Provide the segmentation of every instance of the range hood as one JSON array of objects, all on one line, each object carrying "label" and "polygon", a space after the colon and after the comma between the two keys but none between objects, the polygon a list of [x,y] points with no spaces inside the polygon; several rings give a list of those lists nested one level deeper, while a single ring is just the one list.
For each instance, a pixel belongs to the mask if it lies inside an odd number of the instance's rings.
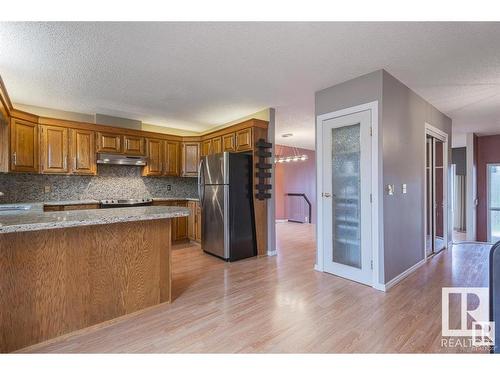
[{"label": "range hood", "polygon": [[112,154],[102,153],[97,153],[97,164],[105,164],[122,165],[126,165],[143,166],[147,165],[147,158],[143,156],[132,156]]}]

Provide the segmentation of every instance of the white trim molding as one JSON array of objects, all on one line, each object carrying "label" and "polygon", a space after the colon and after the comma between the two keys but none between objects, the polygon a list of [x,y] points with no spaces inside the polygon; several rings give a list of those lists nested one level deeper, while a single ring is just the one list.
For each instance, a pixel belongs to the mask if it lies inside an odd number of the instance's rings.
[{"label": "white trim molding", "polygon": [[372,142],[371,146],[372,150],[371,160],[372,166],[372,185],[371,189],[372,195],[372,256],[373,268],[372,287],[377,289],[382,290],[384,273],[383,234],[383,210],[382,205],[383,199],[382,176],[382,153],[379,151],[382,138],[379,128],[378,113],[379,101],[371,102],[316,116],[316,179],[317,223],[316,227],[317,255],[316,263],[314,267],[316,271],[324,272],[323,249],[322,239],[323,237],[323,231],[322,227],[323,221],[322,189],[323,185],[322,175],[323,163],[321,156],[323,154],[322,139],[322,122],[355,113],[369,110],[371,114]]},{"label": "white trim molding", "polygon": [[443,166],[447,167],[443,169],[443,195],[444,193],[443,202],[444,206],[443,209],[444,213],[443,217],[444,237],[445,248],[449,248],[449,235],[451,231],[451,227],[450,214],[449,210],[450,206],[449,202],[450,194],[450,174],[451,172],[448,157],[449,151],[448,134],[441,130],[426,122],[425,121],[424,144],[424,155],[425,159],[424,166],[424,184],[423,188],[424,196],[424,246],[424,261],[428,258],[426,245],[427,237],[427,178],[427,173],[426,169],[427,165],[427,152],[426,148],[427,140],[427,134],[443,142]]},{"label": "white trim molding", "polygon": [[422,260],[418,262],[414,265],[395,277],[384,285],[383,286],[383,291],[387,291],[396,285],[404,279],[414,272],[419,268],[426,263],[426,259],[422,259]]}]

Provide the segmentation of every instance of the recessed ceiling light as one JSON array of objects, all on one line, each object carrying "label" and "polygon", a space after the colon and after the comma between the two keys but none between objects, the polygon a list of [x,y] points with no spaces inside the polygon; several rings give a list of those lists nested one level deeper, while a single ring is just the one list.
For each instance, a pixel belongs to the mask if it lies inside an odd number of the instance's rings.
[{"label": "recessed ceiling light", "polygon": [[292,137],[293,135],[293,133],[286,133],[282,135],[282,137],[287,138],[288,137]]}]

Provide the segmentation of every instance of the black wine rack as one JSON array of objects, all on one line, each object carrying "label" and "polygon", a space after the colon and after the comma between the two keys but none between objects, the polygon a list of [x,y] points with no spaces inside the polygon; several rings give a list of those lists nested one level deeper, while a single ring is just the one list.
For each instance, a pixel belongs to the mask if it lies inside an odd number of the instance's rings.
[{"label": "black wine rack", "polygon": [[265,139],[262,138],[257,141],[255,145],[256,147],[255,156],[257,156],[258,160],[255,165],[256,167],[256,177],[258,177],[258,184],[255,186],[257,190],[255,197],[259,200],[263,200],[271,198],[271,194],[269,190],[273,189],[271,184],[266,183],[266,179],[271,178],[272,164],[267,161],[267,159],[272,157],[272,152],[269,150],[272,149],[272,143],[267,142]]}]

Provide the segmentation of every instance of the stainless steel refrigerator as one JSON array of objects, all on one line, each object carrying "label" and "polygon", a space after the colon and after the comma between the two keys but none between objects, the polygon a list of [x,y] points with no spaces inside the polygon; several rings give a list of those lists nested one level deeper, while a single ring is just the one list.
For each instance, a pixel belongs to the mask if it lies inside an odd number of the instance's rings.
[{"label": "stainless steel refrigerator", "polygon": [[202,233],[201,244],[203,251],[228,261],[233,261],[257,255],[256,248],[255,223],[253,205],[252,156],[247,154],[241,154],[224,152],[217,154],[205,156],[200,163],[198,182],[199,195],[202,213]]}]

